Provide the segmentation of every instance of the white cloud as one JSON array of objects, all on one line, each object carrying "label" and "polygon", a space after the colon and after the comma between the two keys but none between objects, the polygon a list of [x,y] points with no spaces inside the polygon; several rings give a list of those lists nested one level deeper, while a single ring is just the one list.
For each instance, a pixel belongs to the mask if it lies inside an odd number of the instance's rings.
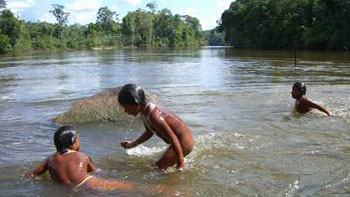
[{"label": "white cloud", "polygon": [[110,5],[112,6],[109,6],[112,11],[116,11],[118,8],[118,6],[114,5]]},{"label": "white cloud", "polygon": [[[83,25],[87,24],[91,22],[95,22],[96,20],[98,9],[103,6],[103,0],[76,0],[72,1],[69,2],[72,2],[64,5],[64,10],[65,12],[69,12],[70,14],[68,18],[68,24],[73,24],[78,23],[82,25]],[[50,13],[47,13],[38,20],[52,23],[56,23],[57,22],[54,16]]]},{"label": "white cloud", "polygon": [[208,30],[212,29],[217,26],[216,20],[217,21],[219,19],[216,15],[212,15],[205,18],[206,19],[201,20],[202,29],[204,30]]},{"label": "white cloud", "polygon": [[213,29],[213,28],[217,26],[217,21],[221,18],[221,14],[227,9],[228,9],[230,5],[234,0],[218,0],[215,2],[217,10],[216,8],[216,14],[206,17],[204,20],[201,20],[202,29],[205,30]]},{"label": "white cloud", "polygon": [[134,6],[138,5],[142,3],[142,0],[125,0],[126,2],[127,3],[133,6]]},{"label": "white cloud", "polygon": [[178,0],[158,0],[163,3],[167,3],[173,1],[174,1],[174,2]]},{"label": "white cloud", "polygon": [[9,8],[12,12],[16,13],[21,12],[29,8],[34,6],[37,3],[33,0],[17,0],[19,1],[15,1],[7,2],[7,8]]},{"label": "white cloud", "polygon": [[69,19],[69,24],[73,24],[78,23],[82,25],[83,25],[87,24],[91,22],[95,22],[96,20],[96,16],[97,10],[96,12],[88,11],[90,12],[86,12],[72,13],[71,16],[67,19]]},{"label": "white cloud", "polygon": [[90,11],[94,10],[98,10],[102,5],[103,1],[101,0],[75,0],[73,3],[69,4],[66,6],[68,10],[75,12],[75,11],[80,12]]},{"label": "white cloud", "polygon": [[50,13],[47,13],[44,15],[40,18],[39,17],[39,21],[44,21],[50,23],[56,23],[57,22],[54,16]]},{"label": "white cloud", "polygon": [[87,24],[91,22],[95,22],[96,20],[96,15],[100,7],[103,7],[102,3],[104,2],[101,0],[75,0],[74,2],[65,6],[70,14],[68,18],[69,25],[70,24],[78,23],[83,25]]},{"label": "white cloud", "polygon": [[185,14],[191,16],[195,16],[196,15],[198,10],[197,9],[192,7],[193,8],[188,8],[185,12]]},{"label": "white cloud", "polygon": [[216,2],[216,6],[219,10],[221,13],[225,10],[228,9],[232,1],[233,2],[232,0],[231,0],[217,0]]}]

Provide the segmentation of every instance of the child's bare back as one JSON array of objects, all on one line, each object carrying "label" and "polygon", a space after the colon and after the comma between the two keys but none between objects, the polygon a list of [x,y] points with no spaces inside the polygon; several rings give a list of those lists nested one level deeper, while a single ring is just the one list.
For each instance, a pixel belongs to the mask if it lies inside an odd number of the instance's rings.
[{"label": "child's bare back", "polygon": [[[170,166],[176,164],[176,142],[174,143],[177,139],[182,150],[183,157],[187,156],[191,152],[193,148],[194,143],[192,135],[189,129],[185,123],[177,116],[171,112],[165,109],[160,108],[152,103],[148,103],[145,108],[141,112],[146,130],[155,134],[163,140],[167,144],[171,145],[166,151],[163,155],[163,157],[158,160],[155,164],[161,169],[165,169]],[[175,136],[171,136],[173,132]],[[179,166],[183,168],[185,166]],[[162,123],[165,122],[166,124]]]},{"label": "child's bare back", "polygon": [[83,186],[87,188],[96,189],[131,189],[136,187],[132,184],[120,181],[108,180],[100,179],[88,174],[92,172],[96,171],[96,167],[89,157],[84,154],[79,152],[80,143],[78,134],[73,127],[69,126],[62,126],[55,132],[54,139],[55,145],[58,151],[50,156],[43,162],[31,172],[31,176],[35,176],[40,175],[48,171],[53,181],[60,184],[70,187],[76,190]]},{"label": "child's bare back", "polygon": [[71,150],[63,154],[57,153],[54,154],[47,159],[47,167],[50,173],[51,177],[55,182],[74,187],[79,184],[83,181],[88,177],[88,172],[94,172],[96,169],[95,165],[92,162],[85,154]]}]

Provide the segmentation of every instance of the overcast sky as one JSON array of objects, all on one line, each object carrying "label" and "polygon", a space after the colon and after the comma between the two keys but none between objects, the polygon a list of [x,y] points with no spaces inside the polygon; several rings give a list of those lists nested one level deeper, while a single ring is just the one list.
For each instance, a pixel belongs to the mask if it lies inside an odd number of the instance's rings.
[{"label": "overcast sky", "polygon": [[155,2],[157,5],[157,10],[165,8],[170,9],[173,14],[188,15],[193,16],[199,19],[203,30],[207,30],[216,27],[216,21],[220,18],[223,11],[228,8],[230,4],[233,0],[6,0],[8,9],[15,13],[22,19],[35,22],[38,21],[45,21],[55,23],[55,18],[48,12],[52,8],[51,4],[59,4],[65,6],[65,11],[70,13],[68,23],[71,24],[78,23],[83,25],[92,22],[96,22],[96,15],[99,8],[106,6],[111,10],[119,14],[120,19],[126,15],[130,11],[134,11],[139,8],[146,8],[146,3]]}]

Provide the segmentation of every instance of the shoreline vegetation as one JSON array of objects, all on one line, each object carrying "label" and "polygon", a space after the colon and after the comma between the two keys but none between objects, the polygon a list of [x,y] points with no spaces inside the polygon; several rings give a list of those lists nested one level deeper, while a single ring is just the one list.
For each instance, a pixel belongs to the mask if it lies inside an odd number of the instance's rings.
[{"label": "shoreline vegetation", "polygon": [[10,10],[6,9],[6,0],[0,0],[0,54],[24,54],[29,53],[80,50],[99,50],[139,48],[178,48],[207,46],[233,46],[237,49],[270,49],[333,51],[350,51],[350,10],[350,1],[288,0],[275,1],[271,0],[239,0],[233,1],[228,9],[223,12],[217,27],[212,30],[203,31],[197,18],[186,15],[172,14],[168,8],[158,10],[155,3],[148,3],[144,9],[140,8],[130,12],[120,20],[117,13],[112,11],[107,7],[101,7],[96,14],[96,22],[85,25],[76,24],[68,26],[69,13],[64,11],[64,6],[57,4],[53,4],[50,12],[57,20],[56,24],[44,22],[29,22],[17,18]]},{"label": "shoreline vegetation", "polygon": [[293,49],[350,51],[350,1],[334,0],[237,0],[231,3],[229,9],[225,10],[220,19],[218,30],[225,33],[225,41],[238,48],[271,49]]},{"label": "shoreline vegetation", "polygon": [[69,13],[64,11],[64,6],[57,4],[53,4],[50,11],[55,17],[58,23],[54,24],[45,22],[30,22],[19,19],[9,10],[5,8],[6,2],[2,0],[0,3],[0,54],[13,53],[21,53],[41,51],[52,51],[79,50],[83,49],[98,50],[121,48],[160,48],[167,47],[171,48],[205,46],[207,42],[198,19],[187,15],[172,14],[169,9],[156,10],[156,5],[153,3],[148,3],[146,8],[130,12],[120,21],[117,14],[106,7],[101,7],[98,11],[96,18],[96,22],[85,25],[76,24],[72,25],[66,25],[69,18]]}]

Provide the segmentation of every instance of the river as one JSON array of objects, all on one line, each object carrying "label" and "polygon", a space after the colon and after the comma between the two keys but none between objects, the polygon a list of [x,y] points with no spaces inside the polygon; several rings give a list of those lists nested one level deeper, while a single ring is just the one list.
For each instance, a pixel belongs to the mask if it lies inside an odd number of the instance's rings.
[{"label": "river", "polygon": [[[294,51],[271,51],[243,50],[219,47],[204,47],[196,49],[162,50],[118,50],[69,52],[0,57],[0,196],[159,196],[145,191],[113,191],[109,192],[91,191],[74,192],[60,187],[48,180],[48,176],[44,176],[35,181],[24,179],[23,175],[55,151],[53,143],[53,135],[57,127],[51,120],[56,116],[68,110],[72,103],[82,98],[89,97],[107,88],[116,87],[128,83],[138,83],[148,92],[158,95],[160,99],[159,103],[175,113],[187,123],[193,134],[196,144],[194,150],[186,159],[187,169],[181,174],[170,168],[166,173],[154,170],[150,164],[158,158],[167,145],[155,137],[138,147],[126,151],[119,146],[120,141],[136,139],[143,131],[142,124],[136,119],[126,124],[111,123],[101,124],[75,125],[80,134],[81,151],[90,156],[99,169],[96,176],[151,185],[160,184],[175,190],[177,196],[350,196],[350,134],[349,130],[350,102],[350,54],[342,52],[297,52],[297,65],[294,64]],[[293,83],[298,80],[307,83],[307,97],[329,109],[334,115],[328,118],[320,113],[312,113],[301,116],[292,112],[293,100],[290,93]]]}]

